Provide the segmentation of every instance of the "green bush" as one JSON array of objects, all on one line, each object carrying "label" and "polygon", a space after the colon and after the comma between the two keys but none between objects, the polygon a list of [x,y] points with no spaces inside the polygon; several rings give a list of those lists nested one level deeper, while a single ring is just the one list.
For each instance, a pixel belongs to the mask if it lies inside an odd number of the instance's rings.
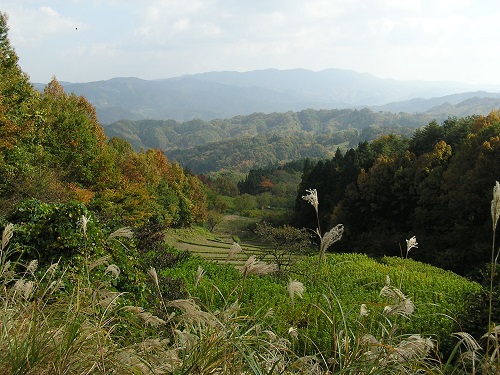
[{"label": "green bush", "polygon": [[37,259],[41,268],[59,262],[69,267],[75,272],[82,272],[82,265],[92,259],[106,257],[120,268],[120,275],[114,283],[123,290],[134,293],[136,298],[140,298],[144,290],[144,275],[145,267],[133,240],[123,237],[124,233],[127,238],[132,234],[129,230],[118,236],[112,235],[113,230],[106,227],[96,220],[84,204],[79,202],[59,203],[45,203],[32,199],[21,202],[7,219],[16,226],[16,235],[11,242],[11,247],[15,248],[21,255],[21,259],[28,261]]}]

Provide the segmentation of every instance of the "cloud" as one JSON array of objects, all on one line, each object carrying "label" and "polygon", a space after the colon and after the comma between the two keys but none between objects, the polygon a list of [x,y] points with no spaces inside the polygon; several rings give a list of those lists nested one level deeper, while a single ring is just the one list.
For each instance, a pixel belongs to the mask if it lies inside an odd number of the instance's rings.
[{"label": "cloud", "polygon": [[[3,8],[10,15],[11,41],[20,55],[20,61],[32,71],[63,69],[69,75],[105,76],[130,75],[146,78],[157,78],[213,70],[249,70],[267,68],[303,68],[318,70],[334,67],[369,72],[383,77],[435,79],[446,74],[458,76],[486,74],[485,66],[499,60],[499,54],[494,47],[499,31],[500,3],[465,0],[308,0],[254,0],[250,1],[230,0],[113,0],[70,0],[66,1],[46,0],[42,2],[11,0],[4,0]],[[475,72],[473,65],[480,55],[489,56]],[[467,61],[467,66],[461,68],[458,60]],[[455,67],[448,67],[453,59]]]},{"label": "cloud", "polygon": [[10,31],[9,36],[13,44],[17,46],[27,46],[35,44],[52,35],[58,34],[63,35],[71,30],[72,32],[76,28],[84,29],[86,25],[72,17],[63,16],[53,8],[49,6],[43,6],[36,8],[29,8],[23,5],[19,2],[8,2],[5,9],[6,12],[9,16],[9,23]]}]

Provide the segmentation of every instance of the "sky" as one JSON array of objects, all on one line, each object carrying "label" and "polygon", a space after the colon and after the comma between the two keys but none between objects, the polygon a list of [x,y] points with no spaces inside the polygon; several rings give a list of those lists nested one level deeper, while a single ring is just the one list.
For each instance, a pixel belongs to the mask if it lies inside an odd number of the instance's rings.
[{"label": "sky", "polygon": [[48,83],[54,75],[59,81],[82,82],[105,80],[117,77],[136,77],[144,79],[159,79],[211,71],[247,71],[265,69],[288,69],[301,68],[316,71],[332,68],[350,70],[400,80],[453,81],[480,84],[500,84],[500,1],[492,0],[37,0],[3,0],[0,9],[9,15],[9,38],[19,57],[19,64],[33,82]]}]

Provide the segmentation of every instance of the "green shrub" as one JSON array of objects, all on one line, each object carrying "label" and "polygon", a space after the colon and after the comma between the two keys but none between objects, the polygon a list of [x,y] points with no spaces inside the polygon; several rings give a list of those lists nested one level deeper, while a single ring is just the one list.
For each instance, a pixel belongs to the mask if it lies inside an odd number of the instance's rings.
[{"label": "green shrub", "polygon": [[28,261],[37,259],[41,268],[57,262],[69,267],[75,272],[83,272],[82,266],[91,259],[107,257],[120,268],[121,272],[115,284],[123,290],[135,293],[134,297],[140,299],[144,289],[144,275],[145,267],[133,241],[127,237],[133,233],[129,230],[122,232],[118,231],[114,232],[97,221],[82,202],[58,203],[45,203],[31,199],[20,203],[7,220],[16,226],[16,235],[12,240],[11,246],[15,248],[21,255],[21,259]]}]

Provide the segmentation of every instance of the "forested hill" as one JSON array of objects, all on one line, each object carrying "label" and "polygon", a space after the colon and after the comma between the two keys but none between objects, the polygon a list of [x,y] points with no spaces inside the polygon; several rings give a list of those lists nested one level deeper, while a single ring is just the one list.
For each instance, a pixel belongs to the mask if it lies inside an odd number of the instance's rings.
[{"label": "forested hill", "polygon": [[[66,93],[55,79],[40,93],[35,90],[18,64],[18,58],[8,38],[7,16],[0,11],[0,219],[4,220],[17,207],[24,212],[31,211],[45,228],[43,238],[56,238],[57,229],[69,233],[67,229],[57,228],[53,221],[46,222],[41,218],[49,211],[37,202],[63,203],[80,201],[93,211],[94,218],[115,224],[124,222],[129,226],[139,227],[154,221],[174,226],[185,226],[204,221],[207,214],[206,196],[201,181],[193,175],[186,173],[177,163],[170,163],[161,151],[152,149],[146,152],[136,153],[128,143],[118,138],[108,141],[91,105],[84,97]],[[61,209],[58,214],[62,217],[72,217],[73,221],[67,228],[75,225],[78,218],[75,213]],[[57,241],[65,250],[72,245],[58,237]],[[37,245],[36,250],[45,250],[43,245]]]},{"label": "forested hill", "polygon": [[492,227],[491,209],[492,189],[500,178],[500,111],[493,111],[487,116],[478,116],[448,119],[441,125],[433,122],[418,130],[408,140],[392,136],[385,136],[371,143],[365,142],[345,153],[336,153],[334,157],[320,161],[304,169],[301,185],[296,199],[295,224],[300,227],[311,225],[316,219],[314,211],[302,198],[307,189],[317,189],[320,206],[321,228],[330,228],[339,223],[343,224],[346,229],[341,243],[335,246],[335,250],[361,252],[377,256],[392,255],[401,256],[405,247],[404,240],[416,235],[421,245],[410,254],[412,258],[463,274],[469,274],[490,260]]},{"label": "forested hill", "polygon": [[119,121],[103,128],[108,137],[119,137],[129,142],[136,150],[154,148],[162,149],[169,158],[188,167],[197,173],[204,173],[221,169],[235,168],[245,172],[254,167],[264,166],[307,157],[322,158],[331,156],[339,146],[344,149],[355,146],[361,141],[374,139],[383,134],[394,133],[401,135],[411,135],[416,128],[427,125],[433,118],[424,114],[415,114],[375,112],[368,109],[318,110],[309,109],[298,112],[274,113],[268,114],[258,113],[221,120],[203,121],[198,119],[180,123],[173,120],[161,121],[157,120]]}]

